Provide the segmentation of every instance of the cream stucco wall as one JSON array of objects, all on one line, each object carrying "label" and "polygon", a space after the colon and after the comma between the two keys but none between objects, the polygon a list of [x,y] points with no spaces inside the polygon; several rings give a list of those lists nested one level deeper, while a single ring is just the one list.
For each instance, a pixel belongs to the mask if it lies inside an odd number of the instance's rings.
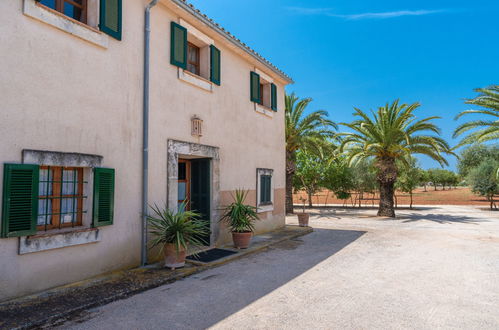
[{"label": "cream stucco wall", "polygon": [[[115,225],[101,228],[101,242],[23,255],[18,255],[18,238],[0,239],[0,300],[35,292],[114,270],[138,265],[140,261],[142,116],[143,14],[146,1],[123,1],[123,41],[110,38],[107,50],[22,14],[22,0],[0,1],[0,47],[2,54],[0,65],[0,90],[2,119],[0,123],[0,162],[20,163],[22,149],[31,149],[94,154],[103,156],[102,166],[116,168]],[[256,189],[255,168],[270,168],[274,170],[273,181],[276,204],[273,212],[268,212],[257,226],[258,232],[284,226],[285,157],[284,152],[284,81],[274,78],[278,89],[278,110],[271,118],[255,111],[254,104],[249,101],[249,72],[256,67],[272,77],[272,72],[168,1],[164,1],[152,10],[151,57],[151,87],[149,169],[149,203],[164,203],[167,198],[167,140],[172,139],[219,147],[221,202],[226,201],[227,193],[237,188]],[[170,64],[170,20],[178,22],[180,17],[213,39],[222,54],[222,83],[209,92],[178,79],[178,69]],[[203,135],[200,139],[190,136],[190,117],[195,114],[204,120]],[[91,204],[89,200],[84,208],[91,213]]]}]

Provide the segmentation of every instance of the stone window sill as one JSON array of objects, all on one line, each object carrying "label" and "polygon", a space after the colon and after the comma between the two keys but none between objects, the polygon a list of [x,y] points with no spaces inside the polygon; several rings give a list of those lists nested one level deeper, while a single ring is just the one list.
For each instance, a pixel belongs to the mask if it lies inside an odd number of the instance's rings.
[{"label": "stone window sill", "polygon": [[23,11],[24,15],[45,23],[93,44],[104,48],[108,48],[109,38],[107,35],[92,27],[75,20],[65,15],[43,5],[33,0],[24,0]]},{"label": "stone window sill", "polygon": [[257,213],[261,213],[273,211],[274,209],[274,207],[272,203],[268,204],[262,204],[258,205],[257,209]]},{"label": "stone window sill", "polygon": [[19,254],[21,255],[66,247],[99,242],[101,240],[100,231],[96,228],[76,227],[78,228],[69,228],[44,232],[31,236],[20,237],[19,242]]},{"label": "stone window sill", "polygon": [[262,114],[268,117],[273,118],[274,114],[274,112],[271,108],[261,105],[257,103],[254,103],[255,107],[255,111],[258,113]]},{"label": "stone window sill", "polygon": [[210,81],[202,77],[180,68],[178,68],[178,78],[183,81],[188,83],[194,86],[209,92],[213,92],[213,83]]}]

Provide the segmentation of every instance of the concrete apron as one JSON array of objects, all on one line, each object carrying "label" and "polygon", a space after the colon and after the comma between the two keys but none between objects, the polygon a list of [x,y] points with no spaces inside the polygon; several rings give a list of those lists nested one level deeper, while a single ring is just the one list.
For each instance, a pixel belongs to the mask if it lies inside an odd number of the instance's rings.
[{"label": "concrete apron", "polygon": [[223,248],[234,250],[238,253],[225,257],[209,263],[195,262],[188,260],[184,268],[172,270],[163,267],[161,263],[142,268],[120,271],[79,282],[59,287],[37,294],[0,303],[0,328],[6,328],[21,329],[57,325],[78,316],[86,310],[112,302],[162,285],[167,284],[204,270],[224,264],[254,253],[262,251],[272,245],[304,235],[313,231],[312,227],[301,227],[289,225],[281,229],[268,233],[254,236],[250,248],[243,250],[236,250],[228,246]]}]

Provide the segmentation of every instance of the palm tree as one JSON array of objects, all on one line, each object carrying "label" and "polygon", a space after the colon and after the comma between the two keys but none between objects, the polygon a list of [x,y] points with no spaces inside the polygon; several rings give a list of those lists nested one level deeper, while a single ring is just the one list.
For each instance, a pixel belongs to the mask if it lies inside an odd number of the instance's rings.
[{"label": "palm tree", "polygon": [[304,113],[308,104],[313,100],[309,98],[300,99],[294,93],[285,96],[285,126],[286,148],[286,213],[293,213],[293,177],[296,170],[296,151],[303,148],[310,147],[328,137],[334,136],[332,129],[337,128],[335,123],[328,119],[328,113],[323,110],[314,111],[306,115]]},{"label": "palm tree", "polygon": [[361,118],[349,123],[342,123],[354,132],[338,134],[344,138],[339,149],[345,151],[350,162],[356,161],[368,158],[373,159],[377,172],[376,178],[380,188],[380,200],[378,212],[378,216],[384,216],[395,217],[394,206],[394,185],[397,179],[398,171],[396,160],[405,165],[412,154],[424,154],[437,161],[442,165],[448,163],[441,153],[452,154],[446,141],[437,136],[422,134],[427,131],[440,135],[440,129],[430,121],[439,117],[429,117],[418,121],[413,113],[421,104],[415,103],[410,105],[404,104],[399,105],[399,101],[395,100],[391,105],[387,104],[376,112],[372,111],[372,119],[360,109],[355,108],[354,116]]},{"label": "palm tree", "polygon": [[466,100],[465,103],[482,107],[484,109],[476,110],[467,110],[462,112],[456,116],[456,120],[465,115],[470,114],[481,114],[491,116],[491,118],[487,120],[475,120],[467,122],[457,127],[453,135],[454,138],[459,136],[468,131],[479,128],[462,139],[458,146],[469,144],[478,143],[499,139],[499,85],[494,85],[489,87],[475,89],[475,92],[480,93],[480,95],[473,99]]}]

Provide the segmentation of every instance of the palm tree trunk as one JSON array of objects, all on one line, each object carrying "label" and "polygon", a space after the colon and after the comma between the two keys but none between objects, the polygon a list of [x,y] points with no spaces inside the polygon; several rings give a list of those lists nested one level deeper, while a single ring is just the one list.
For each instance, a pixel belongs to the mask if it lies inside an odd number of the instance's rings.
[{"label": "palm tree trunk", "polygon": [[286,197],[285,208],[286,214],[294,214],[293,201],[293,178],[296,168],[294,160],[294,154],[288,150],[286,153]]},{"label": "palm tree trunk", "polygon": [[378,169],[377,180],[379,184],[380,190],[380,199],[378,212],[377,216],[395,217],[394,204],[394,185],[396,181],[397,177],[397,170],[395,162],[393,158],[385,157],[377,159],[376,165]]}]

